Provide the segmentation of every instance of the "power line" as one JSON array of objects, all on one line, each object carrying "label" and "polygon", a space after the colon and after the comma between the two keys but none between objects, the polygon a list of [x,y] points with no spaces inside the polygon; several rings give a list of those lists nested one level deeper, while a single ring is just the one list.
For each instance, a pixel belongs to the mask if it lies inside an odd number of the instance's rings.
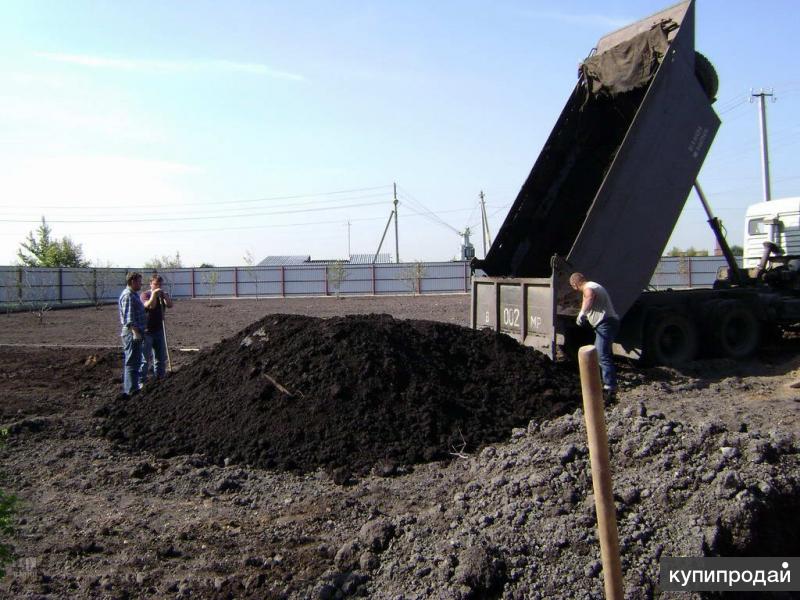
[{"label": "power line", "polygon": [[[324,192],[289,195],[265,197],[255,199],[243,200],[232,200],[204,202],[199,204],[204,206],[238,204],[265,202],[277,200],[288,200],[353,193],[373,191],[391,188],[391,184],[385,185]],[[157,203],[159,204],[142,204],[138,206],[141,208],[156,207],[174,208],[186,207],[193,208],[198,206],[198,203],[189,203],[167,204]],[[98,205],[74,205],[69,208],[84,209],[97,209]],[[105,205],[104,208],[130,208],[129,204],[123,205]],[[42,209],[65,208],[62,206],[51,206],[44,205],[37,208]],[[0,207],[5,207],[6,205],[0,203]]]},{"label": "power line", "polygon": [[465,226],[465,230],[467,228],[471,228],[474,226],[469,225],[476,211],[479,209],[480,205],[480,201],[479,200],[473,208],[468,218],[467,219],[467,223],[469,223]]},{"label": "power line", "polygon": [[431,217],[430,218],[439,224],[453,231],[458,235],[462,234],[457,229],[446,222],[434,212],[429,209],[422,203],[418,200],[404,188],[398,185],[406,198],[406,199],[415,204]]},{"label": "power line", "polygon": [[[337,224],[342,224],[342,219],[311,222],[270,224],[208,228],[175,229],[161,230],[137,230],[135,235],[141,235],[175,233],[209,233],[229,231],[298,227]],[[126,235],[131,234],[130,230],[122,230],[120,231],[94,231],[74,232],[70,234],[76,237],[80,236]],[[374,217],[350,218],[349,222],[384,221],[384,216]],[[406,213],[409,218],[418,217],[427,217],[424,213],[411,210]],[[442,213],[449,213],[468,212],[470,208],[443,210]],[[0,232],[0,236],[18,236],[18,232]]]},{"label": "power line", "polygon": [[722,116],[726,114],[743,106],[748,103],[748,97],[743,97],[735,103],[724,109],[720,109],[718,115]]},{"label": "power line", "polygon": [[[194,216],[185,217],[151,218],[117,219],[95,219],[73,220],[65,219],[48,221],[48,223],[71,224],[112,223],[130,223],[164,221],[184,221],[218,219],[227,219],[258,216],[267,216],[336,210],[369,206],[383,205],[385,202],[372,202],[370,203],[360,203],[324,208],[312,208],[267,212],[253,213],[234,215]],[[17,223],[39,223],[41,220],[7,219],[0,219],[0,222]]]},{"label": "power line", "polygon": [[405,193],[401,193],[401,198],[408,202],[410,206],[414,206],[417,211],[421,211],[419,214],[426,216],[430,221],[436,224],[451,228],[451,227],[436,214],[431,211],[426,207]]},{"label": "power line", "polygon": [[[367,195],[350,196],[328,199],[332,202],[347,202],[349,201],[384,197],[384,194],[365,194]],[[312,200],[304,202],[296,202],[284,204],[278,204],[268,207],[271,209],[275,208],[313,206],[319,204],[321,200]],[[252,210],[253,207],[230,208],[225,214],[233,216],[248,216],[253,213],[241,213],[241,211]],[[179,214],[174,211],[164,212],[154,212],[147,209],[146,214],[152,217],[164,217],[173,216]],[[146,212],[137,207],[132,207],[128,206],[128,208],[134,211],[137,215]],[[207,213],[211,211],[198,211],[193,209],[192,214]],[[96,217],[104,216],[105,213],[96,214],[93,210],[92,215]],[[30,214],[31,209],[24,207],[26,212],[17,214]],[[332,210],[339,207],[328,205],[327,209]],[[61,207],[61,210],[69,210],[75,207]],[[12,215],[16,213],[4,213],[2,214]],[[320,210],[326,209],[320,206]],[[119,216],[119,212],[115,212],[116,215]],[[98,209],[103,207],[99,206]]]}]

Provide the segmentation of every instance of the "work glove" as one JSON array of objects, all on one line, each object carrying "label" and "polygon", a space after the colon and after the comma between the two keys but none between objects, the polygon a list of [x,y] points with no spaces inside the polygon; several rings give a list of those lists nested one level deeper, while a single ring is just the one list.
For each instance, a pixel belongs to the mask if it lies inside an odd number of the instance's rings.
[{"label": "work glove", "polygon": [[576,319],[576,323],[578,326],[582,326],[587,322],[587,318],[584,312],[580,311]]},{"label": "work glove", "polygon": [[138,341],[142,340],[142,334],[139,328],[135,327],[131,327],[131,331],[134,341]]}]

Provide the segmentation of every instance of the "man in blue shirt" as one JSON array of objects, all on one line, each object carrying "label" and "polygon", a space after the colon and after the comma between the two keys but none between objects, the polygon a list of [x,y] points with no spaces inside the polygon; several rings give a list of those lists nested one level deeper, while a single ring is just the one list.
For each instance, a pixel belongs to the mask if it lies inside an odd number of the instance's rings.
[{"label": "man in blue shirt", "polygon": [[136,272],[130,272],[126,278],[127,287],[121,294],[118,301],[119,315],[122,329],[121,334],[124,356],[123,383],[123,394],[130,395],[139,390],[139,372],[142,360],[143,333],[146,325],[146,319],[145,310],[138,293],[141,288],[142,276]]}]

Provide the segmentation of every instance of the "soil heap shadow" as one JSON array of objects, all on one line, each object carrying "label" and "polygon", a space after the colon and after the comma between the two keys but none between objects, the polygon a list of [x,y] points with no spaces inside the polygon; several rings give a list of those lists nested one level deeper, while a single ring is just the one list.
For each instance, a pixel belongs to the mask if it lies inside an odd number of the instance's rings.
[{"label": "soil heap shadow", "polygon": [[471,452],[486,444],[507,439],[514,427],[526,426],[530,419],[552,417],[574,409],[581,399],[577,374],[507,336],[444,323],[395,319],[388,315],[355,315],[325,319],[295,315],[270,315],[198,355],[194,361],[163,381],[150,385],[131,399],[106,406],[104,432],[117,442],[164,457],[201,452],[217,463],[228,459],[260,467],[310,471],[320,468],[363,474],[374,467],[388,475],[397,466],[450,458],[457,452]]}]

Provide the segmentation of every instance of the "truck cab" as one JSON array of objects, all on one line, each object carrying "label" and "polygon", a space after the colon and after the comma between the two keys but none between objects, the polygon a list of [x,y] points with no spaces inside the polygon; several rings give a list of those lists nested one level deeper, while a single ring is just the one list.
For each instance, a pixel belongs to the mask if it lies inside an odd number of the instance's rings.
[{"label": "truck cab", "polygon": [[772,242],[782,249],[785,254],[800,255],[800,197],[789,197],[751,205],[747,209],[745,219],[743,268],[757,268],[761,259],[765,242]]}]

